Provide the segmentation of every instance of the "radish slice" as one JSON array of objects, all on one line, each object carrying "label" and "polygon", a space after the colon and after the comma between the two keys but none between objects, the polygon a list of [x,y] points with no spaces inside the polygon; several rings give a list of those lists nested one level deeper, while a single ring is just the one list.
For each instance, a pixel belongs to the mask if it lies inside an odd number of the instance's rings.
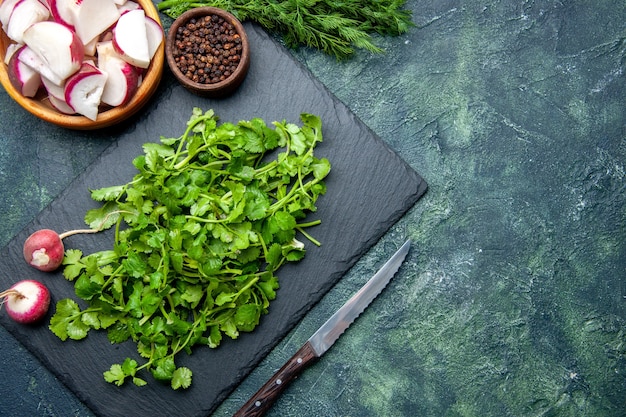
[{"label": "radish slice", "polygon": [[164,38],[164,33],[163,28],[159,25],[157,21],[150,17],[146,15],[146,32],[148,43],[148,51],[150,60],[153,58],[156,51],[162,42]]},{"label": "radish slice", "polygon": [[15,5],[9,21],[6,33],[8,37],[18,43],[22,43],[25,30],[35,23],[47,20],[50,15],[49,10],[37,0],[21,0]]},{"label": "radish slice", "polygon": [[67,80],[65,88],[65,100],[69,106],[77,112],[92,120],[96,120],[103,90],[107,79],[107,75],[91,64],[84,63],[79,71]]},{"label": "radish slice", "polygon": [[8,24],[13,11],[16,4],[22,0],[4,0],[0,5],[0,21],[2,25],[2,29],[7,33]]},{"label": "radish slice", "polygon": [[82,0],[78,12],[78,16],[75,25],[76,33],[85,45],[89,43],[116,23],[120,16],[120,14],[113,0]]},{"label": "radish slice", "polygon": [[60,85],[63,83],[63,79],[56,74],[51,69],[29,46],[25,45],[15,53],[19,60],[41,74],[41,75],[49,80],[53,83]]},{"label": "radish slice", "polygon": [[42,76],[41,78],[42,84],[44,88],[47,92],[49,96],[53,96],[60,99],[65,100],[64,95],[65,97],[65,88],[64,84],[60,85],[53,82],[46,77]]},{"label": "radish slice", "polygon": [[18,55],[13,55],[9,62],[8,69],[8,74],[11,84],[26,97],[34,97],[42,84],[41,77],[39,73],[18,59]]},{"label": "radish slice", "polygon": [[33,24],[25,31],[23,37],[24,43],[32,49],[50,69],[55,74],[61,79],[65,79],[76,72],[81,66],[84,56],[84,51],[83,46],[80,40],[72,30],[61,24],[51,21],[44,21]]},{"label": "radish slice", "polygon": [[81,0],[48,0],[48,4],[53,18],[56,22],[63,24],[73,29],[78,15],[78,10],[80,6]]},{"label": "radish slice", "polygon": [[11,58],[14,54],[16,52],[22,47],[24,46],[23,44],[13,43],[11,43],[7,48],[6,52],[5,53],[5,57],[4,61],[7,66]]},{"label": "radish slice", "polygon": [[64,99],[50,95],[48,98],[49,98],[50,103],[55,109],[64,114],[72,115],[77,113],[76,112],[76,111],[69,106],[65,101]]},{"label": "radish slice", "polygon": [[108,76],[101,99],[103,103],[113,106],[117,106],[125,104],[131,99],[138,88],[139,84],[139,69],[130,64],[121,58],[115,50],[111,41],[99,43],[97,49],[99,58],[98,63],[99,69],[108,74]]},{"label": "radish slice", "polygon": [[142,9],[129,11],[121,15],[113,31],[113,44],[116,50],[127,62],[140,68],[148,68],[150,61],[149,49],[146,28],[145,12]]},{"label": "radish slice", "polygon": [[134,10],[141,9],[141,7],[137,2],[130,0],[128,1],[123,2],[123,4],[118,4],[118,8],[120,12],[120,14],[122,14],[128,11]]}]

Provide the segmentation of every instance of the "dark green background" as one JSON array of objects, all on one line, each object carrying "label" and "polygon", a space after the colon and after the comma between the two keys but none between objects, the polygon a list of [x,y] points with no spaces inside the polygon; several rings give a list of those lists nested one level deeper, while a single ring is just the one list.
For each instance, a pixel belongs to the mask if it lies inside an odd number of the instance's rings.
[{"label": "dark green background", "polygon": [[[384,260],[407,237],[415,241],[408,260],[389,287],[321,360],[301,376],[283,395],[269,415],[273,416],[625,416],[626,404],[626,120],[625,97],[626,3],[620,0],[556,1],[508,0],[496,1],[408,0],[416,27],[397,38],[376,38],[386,54],[359,53],[346,63],[307,49],[292,52],[306,67],[429,183],[429,191],[348,274],[219,409],[214,416],[230,416]],[[103,151],[116,135],[115,131],[71,133],[39,121],[18,107],[3,90],[0,94],[0,214],[0,245],[5,245]],[[0,345],[4,375],[0,384],[0,416],[92,416],[88,410],[0,327]]]}]

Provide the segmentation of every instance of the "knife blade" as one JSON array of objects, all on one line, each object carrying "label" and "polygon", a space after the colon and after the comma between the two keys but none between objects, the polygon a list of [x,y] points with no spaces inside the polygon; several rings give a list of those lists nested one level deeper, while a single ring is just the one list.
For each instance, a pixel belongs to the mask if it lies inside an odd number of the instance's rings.
[{"label": "knife blade", "polygon": [[262,416],[270,407],[290,382],[294,379],[306,368],[322,356],[387,285],[398,270],[406,257],[410,248],[410,240],[407,240],[375,274],[307,340],[307,342],[267,381],[232,417],[251,417]]}]

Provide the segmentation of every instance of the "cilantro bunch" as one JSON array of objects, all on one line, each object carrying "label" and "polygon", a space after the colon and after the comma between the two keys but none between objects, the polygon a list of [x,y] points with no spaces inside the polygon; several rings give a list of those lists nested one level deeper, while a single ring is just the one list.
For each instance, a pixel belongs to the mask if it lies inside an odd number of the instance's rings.
[{"label": "cilantro bunch", "polygon": [[286,122],[274,122],[274,130],[261,119],[220,124],[212,110],[204,112],[196,107],[184,133],[180,138],[161,138],[160,143],[143,144],[143,154],[133,160],[138,172],[130,183],[93,190],[90,196],[104,205],[86,213],[87,224],[116,228],[113,248],[86,255],[75,249],[66,251],[64,277],[74,283],[76,296],[88,304],[83,310],[72,298],[59,301],[49,327],[61,340],[86,338],[90,329],[105,329],[112,344],[133,340],[143,363],[129,357],[104,372],[104,379],[119,386],[129,380],[140,387],[147,383],[139,371],[148,370],[156,380],[169,382],[173,389],[190,387],[193,371],[176,365],[176,355],[183,351],[190,354],[194,345],[218,346],[224,335],[234,339],[242,332],[253,331],[275,297],[279,286],[276,272],[284,263],[301,259],[305,253],[304,244],[295,239],[297,232],[319,245],[304,229],[319,224],[320,220],[303,222],[307,213],[316,211],[316,199],[326,191],[323,180],[330,171],[330,161],[314,157],[314,148],[322,139],[321,120],[315,115],[301,114],[302,127]]}]

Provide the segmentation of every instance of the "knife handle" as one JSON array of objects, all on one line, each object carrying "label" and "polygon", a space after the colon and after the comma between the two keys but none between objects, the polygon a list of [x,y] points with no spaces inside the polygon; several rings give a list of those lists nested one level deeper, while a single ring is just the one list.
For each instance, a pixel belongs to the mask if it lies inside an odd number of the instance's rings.
[{"label": "knife handle", "polygon": [[262,387],[232,416],[234,417],[254,417],[261,416],[268,410],[290,382],[298,376],[303,369],[315,361],[318,357],[313,349],[312,345],[307,341]]}]

